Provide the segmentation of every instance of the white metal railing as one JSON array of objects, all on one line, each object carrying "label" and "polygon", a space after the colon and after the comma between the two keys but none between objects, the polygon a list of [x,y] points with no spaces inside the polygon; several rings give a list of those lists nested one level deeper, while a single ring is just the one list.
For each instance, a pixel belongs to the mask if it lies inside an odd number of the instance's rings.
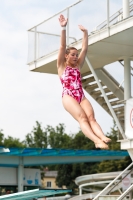
[{"label": "white metal railing", "polygon": [[[57,51],[59,47],[58,47],[60,36],[59,31],[58,29],[58,33],[52,33],[54,32],[52,31],[57,32],[58,27],[54,28],[54,24],[57,23],[57,18],[55,23],[55,21],[54,21],[57,16],[62,13],[65,13],[66,17],[69,19],[70,15],[70,9],[76,5],[83,1],[84,0],[78,0],[78,1],[64,9],[55,14],[42,22],[36,25],[28,30],[29,37],[28,42],[28,64],[34,62],[36,66],[36,62],[41,58],[47,55],[52,52]],[[110,0],[106,0],[107,4],[107,19],[99,25],[97,26],[95,31],[91,32],[91,34],[95,33],[95,32],[99,31],[104,28],[108,28],[108,30],[110,26],[122,20],[123,18],[123,9],[121,9],[115,13],[111,16],[110,15],[110,6],[109,4]],[[66,32],[67,38],[66,36],[67,46],[68,46],[77,40],[76,39],[76,38],[70,36],[70,30],[69,22],[70,20],[68,20],[67,28]],[[133,0],[131,0],[130,3],[130,16],[132,16],[133,14]],[[46,23],[50,23],[53,20],[52,24],[50,25]],[[49,31],[47,30],[50,29]]]},{"label": "white metal railing", "polygon": [[[60,38],[60,35],[58,34],[50,33],[46,31],[44,31],[44,23],[45,24],[49,21],[53,19],[58,15],[64,12],[66,12],[66,15],[68,19],[67,27],[66,32],[67,38],[66,36],[67,45],[71,44],[70,43],[70,38],[72,41],[76,41],[76,38],[70,36],[69,33],[69,12],[70,8],[76,5],[82,1],[84,0],[78,0],[77,2],[60,11],[51,17],[47,19],[33,27],[28,30],[29,36],[29,44],[30,42],[30,38],[33,38],[31,39],[32,44],[30,49],[30,47],[28,48],[30,52],[27,53],[30,54],[30,53],[33,55],[28,55],[28,63],[33,62],[35,62],[43,56],[44,56],[50,52],[46,51],[42,53],[40,52],[41,50],[41,44],[42,42],[46,50],[48,49],[51,38],[46,37],[47,36],[52,36]],[[54,45],[53,44],[54,48],[51,48],[51,51],[54,51],[58,49],[58,47]],[[51,27],[52,31],[53,31],[54,26],[54,22]],[[40,38],[44,36],[45,35],[45,42],[43,42],[44,38],[42,39]],[[42,29],[43,31],[41,31]],[[48,29],[48,26],[47,27]]]},{"label": "white metal railing", "polygon": [[[109,0],[107,0],[107,20],[106,20],[97,26],[95,30],[96,30],[96,31],[106,27],[110,27],[109,26],[114,24],[122,20],[123,18],[123,8],[122,8],[115,13],[111,16],[109,16]],[[133,0],[131,0],[130,3],[130,16],[132,16],[133,14]]]},{"label": "white metal railing", "polygon": [[99,198],[109,187],[110,189],[110,185],[111,186],[124,174],[129,168],[133,166],[133,162],[123,171],[111,182],[96,196],[93,200],[95,200]]},{"label": "white metal railing", "polygon": [[[117,200],[121,200],[128,194],[133,190],[133,183],[123,194],[119,196]],[[133,197],[129,198],[132,199],[132,198]]]}]

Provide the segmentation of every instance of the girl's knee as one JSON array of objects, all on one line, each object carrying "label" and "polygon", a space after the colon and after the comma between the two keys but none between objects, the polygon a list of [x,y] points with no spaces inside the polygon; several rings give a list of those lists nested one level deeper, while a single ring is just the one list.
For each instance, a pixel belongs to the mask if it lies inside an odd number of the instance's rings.
[{"label": "girl's knee", "polygon": [[79,120],[77,121],[81,122],[85,121],[83,122],[88,121],[88,119],[85,113],[80,113],[79,118]]},{"label": "girl's knee", "polygon": [[88,117],[89,122],[96,122],[96,120],[93,114]]}]

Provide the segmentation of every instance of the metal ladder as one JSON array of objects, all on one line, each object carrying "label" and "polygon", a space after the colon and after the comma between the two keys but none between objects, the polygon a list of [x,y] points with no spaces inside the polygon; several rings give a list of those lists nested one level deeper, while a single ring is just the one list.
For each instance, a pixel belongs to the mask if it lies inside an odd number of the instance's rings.
[{"label": "metal ladder", "polygon": [[[119,84],[104,68],[101,69],[95,70],[95,72],[104,91],[118,119],[124,131],[124,100],[123,102],[124,96],[124,89],[121,85],[121,88]],[[92,72],[90,71],[86,72],[88,73],[83,73],[82,76],[82,84],[84,89],[90,96],[94,98],[97,102],[108,114],[112,116],[112,115],[108,106],[105,100]]]}]

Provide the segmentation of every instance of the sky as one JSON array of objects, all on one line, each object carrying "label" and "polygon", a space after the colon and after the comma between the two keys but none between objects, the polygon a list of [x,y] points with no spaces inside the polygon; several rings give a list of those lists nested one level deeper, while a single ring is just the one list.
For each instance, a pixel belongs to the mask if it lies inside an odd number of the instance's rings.
[{"label": "sky", "polygon": [[[10,136],[24,140],[26,135],[32,131],[37,121],[41,123],[43,128],[49,125],[55,127],[60,123],[64,123],[66,128],[66,133],[77,133],[79,129],[79,125],[63,108],[61,95],[62,93],[62,87],[59,79],[57,75],[46,74],[34,72],[31,72],[27,64],[28,56],[28,29],[57,13],[77,1],[73,0],[47,0],[49,1],[41,0],[25,0],[21,1],[15,0],[5,0],[0,2],[0,76],[0,129],[2,129],[5,136],[11,135]],[[88,30],[90,32],[94,30],[97,25],[98,25],[106,19],[106,0],[99,1],[99,0],[88,0],[84,0],[76,6],[71,14],[73,17],[71,21],[71,27],[76,27],[80,24],[84,25]],[[88,95],[85,91],[85,94],[92,104],[94,109],[96,118],[105,133],[110,132],[110,130],[113,125],[112,118]],[[122,0],[110,0],[110,15],[122,7]],[[78,31],[72,32],[76,37],[81,37],[77,28],[76,30]],[[109,70],[113,72],[113,67],[119,64],[114,64],[109,66]],[[56,24],[54,26],[49,26],[50,30],[55,30]],[[115,71],[116,77],[120,77],[118,72]],[[57,26],[59,26],[58,17],[57,18]]]}]

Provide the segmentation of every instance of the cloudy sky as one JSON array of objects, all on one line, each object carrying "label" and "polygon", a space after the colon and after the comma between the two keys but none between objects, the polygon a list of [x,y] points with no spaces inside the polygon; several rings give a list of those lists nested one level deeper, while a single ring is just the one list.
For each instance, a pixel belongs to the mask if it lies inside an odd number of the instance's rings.
[{"label": "cloudy sky", "polygon": [[[79,129],[79,124],[63,109],[61,98],[62,88],[60,81],[56,75],[42,74],[29,71],[29,68],[27,64],[28,54],[28,35],[27,30],[35,25],[39,23],[77,1],[73,0],[47,0],[49,1],[41,0],[25,0],[21,1],[15,0],[5,0],[0,2],[0,129],[2,129],[5,136],[9,135],[23,140],[26,134],[32,131],[36,121],[42,122],[42,127],[49,125],[54,127],[60,123],[64,123],[66,127],[66,133],[76,133]],[[71,23],[74,27],[81,23],[88,28],[89,32],[93,31],[96,26],[106,19],[106,0],[99,1],[99,0],[89,0],[85,0],[77,5],[76,11],[73,19]],[[110,127],[112,126],[112,119],[87,93],[86,96],[90,99],[95,111],[96,118],[105,133],[110,131]],[[110,0],[111,14],[122,7],[122,0]],[[110,65],[110,71],[112,70],[112,66],[117,64]],[[78,29],[75,33],[75,38],[77,35]],[[50,27],[51,31],[55,27]],[[58,25],[58,16],[57,18],[57,27]]]}]

